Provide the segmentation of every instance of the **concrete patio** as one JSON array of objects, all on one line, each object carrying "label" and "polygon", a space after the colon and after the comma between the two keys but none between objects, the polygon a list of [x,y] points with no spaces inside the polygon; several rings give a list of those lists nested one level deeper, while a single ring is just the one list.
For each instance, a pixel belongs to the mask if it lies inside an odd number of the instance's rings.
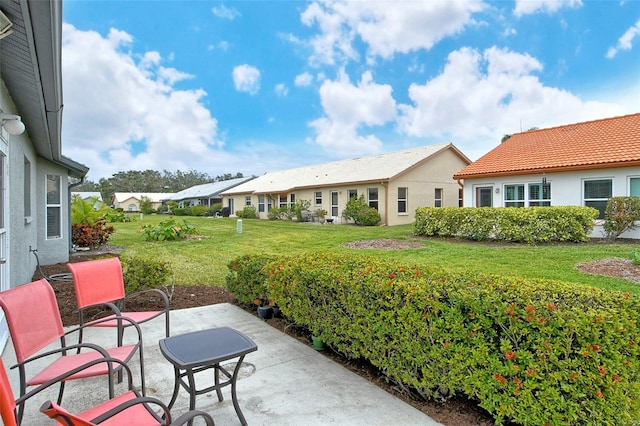
[{"label": "concrete patio", "polygon": [[[237,392],[240,405],[249,425],[433,425],[439,424],[421,412],[290,336],[284,334],[254,316],[231,304],[220,304],[171,312],[171,335],[213,327],[228,326],[244,333],[256,342],[258,350],[246,356],[238,380]],[[166,404],[170,400],[174,384],[173,368],[159,351],[158,340],[164,337],[163,318],[142,325],[147,395],[158,398]],[[61,405],[73,412],[92,406],[107,397],[106,378],[98,378],[68,382]],[[214,391],[197,397],[196,408],[210,413],[218,426],[240,425],[231,400],[230,388],[226,386],[223,390],[224,401],[218,402]],[[38,411],[40,406],[45,400],[57,398],[57,386],[34,397],[27,402],[23,426],[55,424]],[[15,392],[18,388],[17,372],[8,368],[16,363],[14,351],[10,341],[2,354]],[[110,329],[92,329],[88,340],[106,346],[115,341],[114,331]],[[171,414],[176,417],[188,410],[187,391],[182,390]],[[139,383],[138,362],[132,364],[134,383]]]}]

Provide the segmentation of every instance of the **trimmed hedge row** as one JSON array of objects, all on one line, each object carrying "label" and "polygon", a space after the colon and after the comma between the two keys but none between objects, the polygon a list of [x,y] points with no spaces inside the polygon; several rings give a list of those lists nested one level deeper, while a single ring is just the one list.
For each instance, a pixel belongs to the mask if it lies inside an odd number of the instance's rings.
[{"label": "trimmed hedge row", "polygon": [[598,216],[598,211],[590,207],[568,206],[557,207],[499,208],[488,207],[476,208],[444,208],[424,207],[416,208],[414,230],[415,235],[450,237],[458,237],[481,241],[486,240],[492,240],[531,243],[550,242],[583,242],[588,240],[588,235],[594,227],[594,221]]},{"label": "trimmed hedge row", "polygon": [[498,422],[513,421],[523,425],[555,424],[628,425],[640,422],[640,329],[639,298],[626,294],[595,289],[557,281],[452,273],[437,269],[386,262],[366,257],[351,257],[310,254],[293,257],[246,256],[229,263],[228,287],[242,301],[250,301],[264,294],[295,322],[306,326],[336,350],[351,358],[363,357],[382,370],[390,380],[415,389],[426,397],[442,400],[461,394],[478,401]]}]

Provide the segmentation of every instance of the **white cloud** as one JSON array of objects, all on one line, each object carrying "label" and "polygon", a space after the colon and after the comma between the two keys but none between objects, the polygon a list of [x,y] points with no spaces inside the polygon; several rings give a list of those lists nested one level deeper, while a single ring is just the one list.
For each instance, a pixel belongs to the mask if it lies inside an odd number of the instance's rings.
[{"label": "white cloud", "polygon": [[216,16],[220,18],[231,20],[235,19],[235,18],[240,16],[239,11],[233,7],[229,8],[223,5],[218,6],[220,7],[212,7],[212,13]]},{"label": "white cloud", "polygon": [[516,132],[533,127],[541,128],[634,112],[619,104],[604,102],[582,100],[577,96],[561,89],[546,86],[533,74],[543,69],[538,60],[528,55],[493,47],[481,53],[468,47],[450,53],[442,73],[423,84],[412,84],[408,90],[412,105],[399,105],[400,115],[398,122],[399,130],[409,136],[423,138],[432,138],[441,141],[451,140],[472,159],[485,153],[499,142],[503,134]]},{"label": "white cloud", "polygon": [[285,83],[280,83],[276,85],[274,89],[275,93],[279,96],[286,96],[288,93],[288,88]]},{"label": "white cloud", "polygon": [[256,68],[246,64],[245,64],[234,67],[232,74],[236,90],[249,93],[253,95],[257,94],[260,88],[260,71]]},{"label": "white cloud", "polygon": [[321,33],[310,41],[313,53],[309,61],[313,64],[330,64],[343,63],[349,60],[358,60],[359,56],[352,43],[358,38],[368,45],[367,61],[370,65],[375,62],[375,57],[390,58],[396,53],[406,53],[422,49],[429,49],[436,43],[445,37],[459,33],[468,25],[473,23],[472,14],[483,10],[484,6],[480,0],[451,1],[395,1],[392,6],[388,2],[340,1],[330,2],[312,2],[302,14],[301,21],[308,26],[317,25]]},{"label": "white cloud", "polygon": [[313,76],[309,73],[305,72],[296,76],[294,82],[295,86],[300,87],[306,87],[310,85],[313,80]]},{"label": "white cloud", "polygon": [[618,51],[623,50],[631,50],[633,46],[632,43],[636,36],[640,37],[640,20],[638,20],[635,25],[629,28],[619,39],[616,47],[610,47],[607,52],[606,57],[610,59],[614,57]]},{"label": "white cloud", "polygon": [[582,6],[582,0],[516,0],[516,5],[514,11],[515,16],[521,16],[538,12],[545,12],[551,14],[563,8],[576,8]]},{"label": "white cloud", "polygon": [[326,115],[308,124],[318,133],[314,142],[338,156],[356,155],[372,153],[380,151],[382,143],[375,135],[360,136],[357,131],[364,125],[370,127],[381,126],[395,119],[396,113],[396,105],[392,95],[392,88],[388,85],[381,85],[374,82],[370,72],[365,72],[357,86],[353,85],[345,73],[341,72],[337,80],[325,80],[320,89],[321,104]]},{"label": "white cloud", "polygon": [[[111,30],[106,38],[93,31],[81,31],[66,23],[63,27],[63,84],[65,104],[63,124],[64,154],[90,167],[90,178],[95,181],[121,170],[143,169],[166,170],[210,170],[212,158],[223,163],[226,156],[219,151],[223,143],[218,135],[217,122],[203,104],[206,94],[202,89],[178,90],[172,84],[191,76],[187,73],[161,66],[162,59],[156,51],[135,55],[130,52],[132,37],[123,31]],[[138,63],[133,57],[141,57]]]}]

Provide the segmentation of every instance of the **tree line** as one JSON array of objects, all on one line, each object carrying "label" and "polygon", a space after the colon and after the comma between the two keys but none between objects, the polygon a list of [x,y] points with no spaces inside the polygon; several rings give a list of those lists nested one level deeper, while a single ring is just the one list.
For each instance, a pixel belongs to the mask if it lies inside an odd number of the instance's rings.
[{"label": "tree line", "polygon": [[109,202],[113,197],[114,193],[119,192],[164,193],[175,193],[196,185],[245,177],[239,172],[235,174],[227,173],[213,177],[209,174],[192,170],[185,172],[179,170],[174,172],[164,170],[162,173],[154,170],[134,171],[117,172],[108,178],[101,178],[97,183],[90,180],[85,181],[73,187],[73,192],[99,192],[105,202]]}]

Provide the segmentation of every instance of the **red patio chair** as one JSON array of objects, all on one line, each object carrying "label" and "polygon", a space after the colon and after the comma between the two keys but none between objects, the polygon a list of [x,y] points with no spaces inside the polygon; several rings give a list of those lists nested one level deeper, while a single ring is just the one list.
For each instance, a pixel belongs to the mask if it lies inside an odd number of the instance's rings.
[{"label": "red patio chair", "polygon": [[[167,296],[163,291],[156,289],[150,289],[137,292],[126,295],[121,263],[118,257],[81,262],[69,263],[66,265],[72,274],[79,313],[79,323],[103,327],[118,327],[122,334],[121,326],[125,327],[129,324],[120,322],[118,318],[127,317],[140,324],[165,314],[165,335],[169,338],[170,331],[169,308],[169,301]],[[126,299],[149,293],[161,298],[164,304],[164,309],[157,311],[133,312],[126,311]],[[97,322],[92,320],[86,321],[85,312],[88,308],[102,307],[108,307],[113,314],[108,316],[106,321]],[[121,311],[115,303],[123,300],[123,308]]]},{"label": "red patio chair", "polygon": [[[127,365],[114,358],[105,358],[91,361],[72,370],[68,371],[30,391],[26,396],[31,397],[45,389],[85,369],[92,368],[101,363],[109,365],[116,363],[127,372],[128,391],[118,396],[89,409],[79,414],[72,414],[52,401],[47,401],[41,406],[40,411],[63,425],[96,425],[101,423],[113,425],[181,425],[187,423],[197,417],[202,417],[208,426],[214,426],[214,422],[209,414],[194,410],[184,414],[172,422],[170,412],[162,402],[154,398],[142,397],[133,387],[130,370]],[[17,426],[16,402],[2,359],[0,359],[0,417],[5,426]],[[156,414],[152,407],[158,407],[163,415]]]},{"label": "red patio chair", "polygon": [[[20,380],[20,397],[16,402],[18,409],[16,420],[20,424],[24,411],[25,402],[31,394],[27,392],[27,387],[41,385],[53,380],[60,385],[57,401],[60,405],[66,381],[108,374],[110,398],[113,396],[113,387],[112,376],[115,371],[121,371],[120,365],[114,370],[110,364],[96,365],[73,374],[60,381],[54,380],[60,375],[96,358],[113,357],[125,363],[131,359],[137,350],[140,357],[141,387],[145,394],[143,353],[141,339],[141,330],[137,324],[124,316],[122,320],[130,323],[136,328],[138,335],[137,343],[106,349],[94,344],[82,343],[71,345],[66,345],[66,337],[82,330],[83,326],[64,332],[58,306],[53,289],[44,278],[0,293],[0,306],[4,311],[16,356],[17,364],[10,368],[18,368]],[[28,377],[26,365],[33,370],[33,361],[41,361],[50,359],[50,363],[34,375]],[[60,347],[38,353],[44,348],[59,339]]]}]

